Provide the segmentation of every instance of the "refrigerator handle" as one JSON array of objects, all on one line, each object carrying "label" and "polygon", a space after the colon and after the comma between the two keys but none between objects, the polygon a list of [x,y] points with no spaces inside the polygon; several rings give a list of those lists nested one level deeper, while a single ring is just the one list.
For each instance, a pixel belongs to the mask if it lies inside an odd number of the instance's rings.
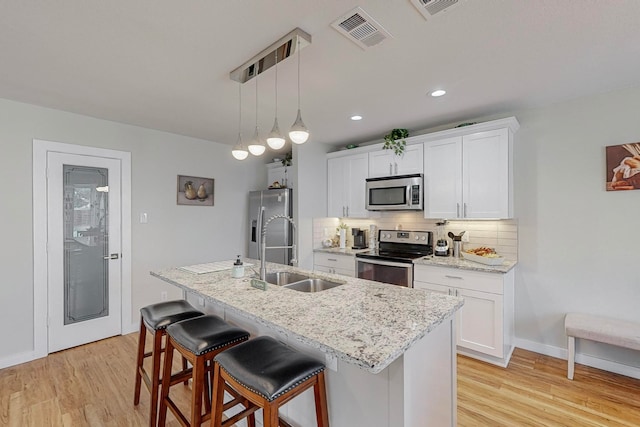
[{"label": "refrigerator handle", "polygon": [[257,220],[252,220],[251,231],[251,242],[257,242],[257,236],[256,238],[257,230]]}]

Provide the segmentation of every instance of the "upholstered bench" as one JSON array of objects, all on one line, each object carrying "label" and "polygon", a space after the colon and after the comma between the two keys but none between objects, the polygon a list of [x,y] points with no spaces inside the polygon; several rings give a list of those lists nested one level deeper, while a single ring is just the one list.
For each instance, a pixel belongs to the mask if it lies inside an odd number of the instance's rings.
[{"label": "upholstered bench", "polygon": [[568,370],[567,377],[572,380],[574,375],[575,353],[575,338],[581,338],[636,350],[640,350],[640,324],[632,322],[620,320],[588,314],[576,313],[568,313],[565,318],[565,329],[568,340]]}]

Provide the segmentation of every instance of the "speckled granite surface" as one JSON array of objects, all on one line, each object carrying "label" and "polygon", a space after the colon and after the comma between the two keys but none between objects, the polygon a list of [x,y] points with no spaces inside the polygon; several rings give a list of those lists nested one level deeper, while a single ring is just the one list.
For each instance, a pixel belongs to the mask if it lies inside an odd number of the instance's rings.
[{"label": "speckled granite surface", "polygon": [[[265,291],[250,287],[250,277],[232,279],[230,270],[215,273],[195,274],[176,268],[150,273],[154,276],[188,291],[195,292],[211,301],[279,332],[339,358],[372,373],[379,373],[421,338],[458,310],[463,305],[463,299],[416,289],[406,288],[338,275],[321,273],[275,264],[268,264],[268,271],[294,271],[311,276],[323,278],[346,284],[317,293],[304,293],[270,284]],[[259,266],[259,261],[247,259],[246,261]]]},{"label": "speckled granite surface", "polygon": [[362,249],[352,249],[349,247],[342,249],[338,247],[334,247],[330,248],[318,248],[314,249],[314,252],[321,252],[337,254],[350,255],[354,255],[358,253],[363,252],[369,251],[369,249],[368,248]]},{"label": "speckled granite surface", "polygon": [[517,263],[516,261],[505,260],[504,264],[497,266],[491,266],[459,258],[447,257],[428,256],[414,260],[413,263],[419,265],[425,265],[447,267],[495,273],[505,273],[514,268]]}]

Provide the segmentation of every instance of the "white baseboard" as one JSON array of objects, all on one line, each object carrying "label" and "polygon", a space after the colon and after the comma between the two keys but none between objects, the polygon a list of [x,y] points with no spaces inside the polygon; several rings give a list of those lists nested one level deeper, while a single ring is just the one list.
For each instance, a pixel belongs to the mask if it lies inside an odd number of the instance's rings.
[{"label": "white baseboard", "polygon": [[30,351],[26,352],[20,353],[1,358],[0,359],[0,369],[2,369],[17,365],[31,361],[39,358],[34,351]]},{"label": "white baseboard", "polygon": [[[577,363],[614,373],[624,375],[633,378],[640,379],[640,368],[623,364],[616,362],[579,353],[576,353],[576,363]],[[541,354],[561,359],[567,360],[567,349],[548,345],[522,339],[515,338],[515,346],[527,350]]]},{"label": "white baseboard", "polygon": [[[28,362],[47,356],[47,354],[38,355],[37,352],[32,350],[26,352],[15,354],[0,358],[0,369],[8,368],[9,367]],[[122,335],[138,332],[139,328],[139,323],[132,323],[127,327],[123,328]]]}]

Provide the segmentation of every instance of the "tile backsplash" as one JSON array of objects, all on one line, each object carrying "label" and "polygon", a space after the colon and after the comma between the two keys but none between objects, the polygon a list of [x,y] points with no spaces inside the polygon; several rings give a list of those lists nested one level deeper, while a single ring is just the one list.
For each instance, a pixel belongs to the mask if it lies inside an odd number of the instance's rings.
[{"label": "tile backsplash", "polygon": [[[425,219],[422,212],[408,212],[396,213],[382,212],[379,217],[366,219],[338,218],[313,218],[313,240],[314,248],[321,247],[323,239],[330,238],[336,235],[336,229],[341,221],[349,227],[347,234],[347,246],[351,247],[353,240],[350,229],[354,227],[369,230],[369,225],[374,225],[379,229],[399,229],[413,231],[433,231],[435,240],[436,223],[440,220],[430,219]],[[509,220],[449,220],[445,226],[446,232],[451,231],[456,234],[464,230],[469,236],[469,242],[464,244],[463,248],[473,248],[481,246],[493,247],[500,254],[509,260],[518,260],[518,231],[517,220],[511,219]]]}]

